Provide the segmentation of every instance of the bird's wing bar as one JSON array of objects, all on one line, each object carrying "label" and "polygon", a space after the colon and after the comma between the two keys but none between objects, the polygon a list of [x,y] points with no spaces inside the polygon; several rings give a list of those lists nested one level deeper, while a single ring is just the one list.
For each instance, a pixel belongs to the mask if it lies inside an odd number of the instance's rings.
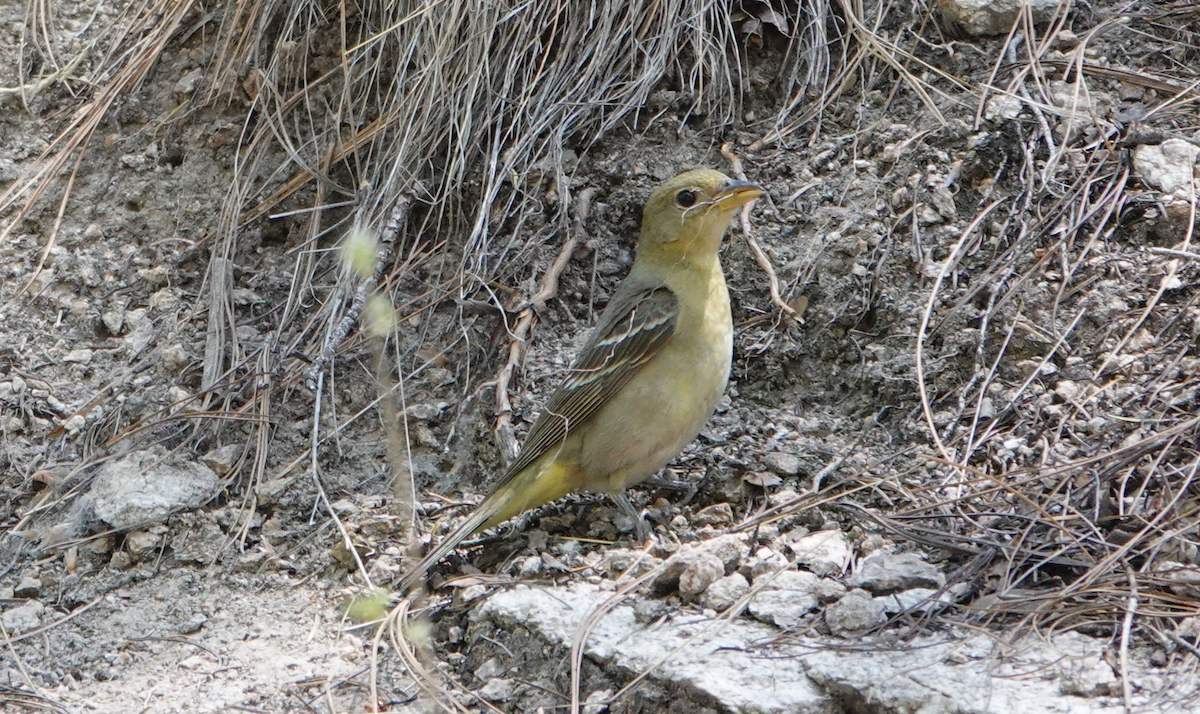
[{"label": "bird's wing bar", "polygon": [[527,436],[517,459],[511,464],[500,486],[563,441],[569,431],[585,422],[628,382],[630,378],[668,342],[674,333],[678,314],[678,299],[668,287],[660,286],[617,292],[592,336],[576,358],[564,380],[548,402]]}]

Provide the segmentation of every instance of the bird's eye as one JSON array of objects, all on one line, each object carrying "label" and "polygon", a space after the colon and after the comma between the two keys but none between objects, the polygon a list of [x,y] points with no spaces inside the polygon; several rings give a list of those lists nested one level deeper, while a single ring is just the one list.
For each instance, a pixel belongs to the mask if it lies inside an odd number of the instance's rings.
[{"label": "bird's eye", "polygon": [[685,189],[678,192],[676,196],[676,203],[681,207],[685,209],[695,205],[697,197],[695,192],[689,189]]}]

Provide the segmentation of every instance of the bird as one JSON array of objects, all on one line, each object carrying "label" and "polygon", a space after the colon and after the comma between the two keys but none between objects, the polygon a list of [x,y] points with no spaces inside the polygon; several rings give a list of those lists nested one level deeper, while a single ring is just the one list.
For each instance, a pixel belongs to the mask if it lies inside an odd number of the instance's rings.
[{"label": "bird", "polygon": [[510,518],[581,489],[609,493],[639,527],[639,534],[646,533],[644,523],[624,494],[625,489],[660,471],[692,441],[710,418],[726,388],[732,361],[733,329],[729,297],[718,251],[735,211],[766,192],[759,184],[731,178],[716,170],[700,169],[683,172],[656,187],[645,204],[633,266],[613,295],[595,328],[529,431],[515,460],[472,514],[398,581],[397,592],[406,593],[424,579],[426,572],[472,533],[498,525]]}]

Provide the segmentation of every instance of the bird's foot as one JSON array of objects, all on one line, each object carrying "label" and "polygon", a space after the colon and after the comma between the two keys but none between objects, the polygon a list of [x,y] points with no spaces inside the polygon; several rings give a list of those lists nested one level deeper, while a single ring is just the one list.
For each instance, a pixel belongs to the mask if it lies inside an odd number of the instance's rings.
[{"label": "bird's foot", "polygon": [[633,524],[638,542],[643,544],[649,541],[654,541],[655,537],[652,529],[645,517],[630,501],[623,491],[622,493],[612,495],[612,499],[616,503],[623,513],[629,517]]}]

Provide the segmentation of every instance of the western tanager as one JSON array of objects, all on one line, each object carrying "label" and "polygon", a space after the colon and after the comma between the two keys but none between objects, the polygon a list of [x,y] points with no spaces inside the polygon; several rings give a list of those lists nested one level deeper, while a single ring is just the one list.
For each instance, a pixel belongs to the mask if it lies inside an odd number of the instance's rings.
[{"label": "western tanager", "polygon": [[634,265],[601,316],[595,330],[526,437],[519,455],[495,488],[467,520],[441,542],[399,582],[399,592],[408,591],[441,558],[472,533],[580,489],[607,492],[632,512],[623,490],[660,470],[693,440],[712,413],[727,384],[732,358],[732,325],[729,298],[718,254],[722,239],[735,210],[764,193],[759,185],[731,179],[715,170],[693,170],[670,179],[654,191],[645,205]]}]

